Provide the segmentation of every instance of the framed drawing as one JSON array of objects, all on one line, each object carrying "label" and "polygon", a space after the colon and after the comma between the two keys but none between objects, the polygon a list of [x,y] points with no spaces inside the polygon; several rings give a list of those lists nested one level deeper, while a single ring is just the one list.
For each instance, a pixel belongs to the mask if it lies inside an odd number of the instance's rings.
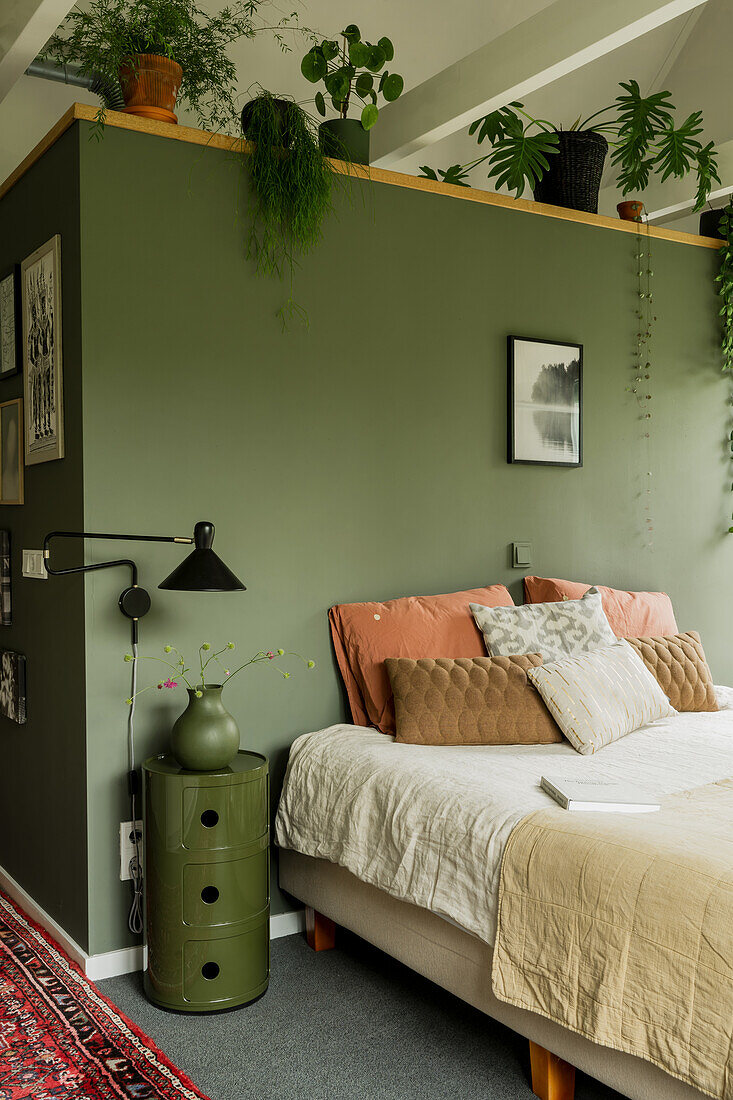
[{"label": "framed drawing", "polygon": [[63,382],[61,314],[61,237],[56,235],[22,262],[21,281],[25,418],[25,464],[29,465],[64,458]]},{"label": "framed drawing", "polygon": [[19,505],[24,503],[23,427],[23,399],[17,398],[0,404],[0,504]]},{"label": "framed drawing", "polygon": [[22,349],[21,334],[22,328],[20,282],[20,266],[16,264],[11,272],[0,278],[0,379],[15,375],[21,369],[22,359]]},{"label": "framed drawing", "polygon": [[531,338],[508,336],[508,463],[582,467],[582,345]]},{"label": "framed drawing", "polygon": [[11,578],[10,535],[9,530],[0,530],[0,625],[8,626],[12,625],[12,601]]},{"label": "framed drawing", "polygon": [[0,715],[5,717],[19,724],[26,724],[26,659],[24,655],[11,651],[0,651]]}]

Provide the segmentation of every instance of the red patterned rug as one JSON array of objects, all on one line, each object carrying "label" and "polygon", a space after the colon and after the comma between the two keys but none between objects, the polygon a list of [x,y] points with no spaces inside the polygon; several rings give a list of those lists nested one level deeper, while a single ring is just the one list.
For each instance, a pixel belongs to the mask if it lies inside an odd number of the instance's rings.
[{"label": "red patterned rug", "polygon": [[7,1100],[207,1100],[188,1078],[175,1068],[154,1043],[98,990],[45,932],[0,892],[0,1099]]}]

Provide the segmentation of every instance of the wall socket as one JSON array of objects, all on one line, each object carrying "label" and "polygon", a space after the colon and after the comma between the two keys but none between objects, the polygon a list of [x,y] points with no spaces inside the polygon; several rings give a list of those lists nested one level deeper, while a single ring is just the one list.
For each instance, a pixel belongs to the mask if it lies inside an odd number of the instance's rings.
[{"label": "wall socket", "polygon": [[136,854],[134,840],[134,828],[136,828],[139,836],[139,852],[142,859],[142,845],[143,825],[142,820],[135,822],[130,821],[120,823],[119,832],[120,864],[120,881],[126,881],[131,879],[129,864]]},{"label": "wall socket", "polygon": [[23,549],[22,554],[22,574],[25,578],[48,580],[48,574],[45,567],[43,554],[43,550],[33,550]]}]

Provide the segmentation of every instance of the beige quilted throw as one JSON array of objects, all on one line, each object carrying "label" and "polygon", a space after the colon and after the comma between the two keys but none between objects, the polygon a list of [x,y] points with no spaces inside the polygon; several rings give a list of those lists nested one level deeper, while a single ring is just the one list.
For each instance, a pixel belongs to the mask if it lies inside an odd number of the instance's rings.
[{"label": "beige quilted throw", "polygon": [[522,820],[511,833],[502,864],[499,918],[492,974],[494,993],[502,1000],[540,1014],[600,1044],[644,1058],[710,1096],[724,1100],[733,1099],[733,778],[664,798],[661,811],[649,814],[572,813],[558,808],[537,811]]}]

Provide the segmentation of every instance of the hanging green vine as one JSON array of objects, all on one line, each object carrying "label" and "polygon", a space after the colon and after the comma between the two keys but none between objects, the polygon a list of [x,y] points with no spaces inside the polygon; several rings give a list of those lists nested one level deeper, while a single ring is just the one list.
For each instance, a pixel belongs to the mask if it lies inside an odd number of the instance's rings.
[{"label": "hanging green vine", "polygon": [[635,397],[643,430],[642,434],[646,472],[642,487],[644,502],[644,519],[646,547],[653,550],[654,525],[652,503],[651,438],[650,430],[652,417],[652,349],[653,327],[656,320],[652,283],[654,273],[652,265],[652,241],[647,216],[643,214],[637,225],[635,260],[638,298],[636,311],[637,323],[636,343],[632,368],[634,381],[627,388]]},{"label": "hanging green vine", "polygon": [[[720,267],[716,280],[721,301],[720,315],[722,322],[722,368],[724,372],[733,371],[733,199],[732,197],[722,214],[719,224],[719,232],[725,238],[720,250]],[[733,465],[733,429],[730,429],[728,438],[731,461]],[[733,533],[733,525],[728,528],[728,533]],[[733,396],[728,401],[733,406]],[[733,482],[730,490],[733,492]]]}]

